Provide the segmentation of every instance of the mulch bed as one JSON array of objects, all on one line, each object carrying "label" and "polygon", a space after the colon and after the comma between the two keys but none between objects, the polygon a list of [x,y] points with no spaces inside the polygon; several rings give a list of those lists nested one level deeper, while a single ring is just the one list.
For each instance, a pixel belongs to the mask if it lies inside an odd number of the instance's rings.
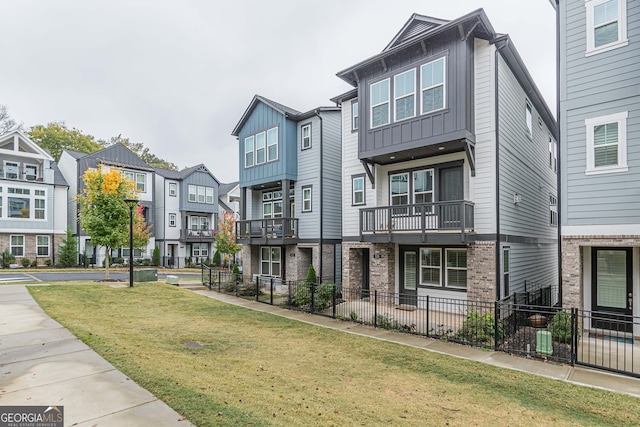
[{"label": "mulch bed", "polygon": [[[561,361],[565,362],[571,361],[571,348],[569,344],[561,343],[554,341],[552,343],[553,353],[549,355],[536,352],[536,332],[541,329],[528,326],[524,326],[519,329],[512,335],[506,339],[499,347],[500,350],[511,353],[516,353],[522,355],[540,359]],[[529,344],[530,353],[527,353],[527,344]]]}]

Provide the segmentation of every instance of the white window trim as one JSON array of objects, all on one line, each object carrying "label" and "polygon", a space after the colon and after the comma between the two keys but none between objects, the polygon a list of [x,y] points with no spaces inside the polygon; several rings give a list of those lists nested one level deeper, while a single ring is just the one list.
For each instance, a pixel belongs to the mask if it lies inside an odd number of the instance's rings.
[{"label": "white window trim", "polygon": [[[254,135],[252,135],[245,138],[244,139],[244,164],[245,168],[253,167],[256,165],[255,152],[255,139]],[[247,157],[248,153],[252,155],[252,163],[249,165],[247,162]],[[251,150],[247,152],[247,143],[250,139],[251,143]]]},{"label": "white window trim", "polygon": [[[468,249],[464,248],[445,248],[445,257],[443,261],[444,268],[445,272],[443,287],[446,289],[450,289],[467,290],[468,288]],[[467,251],[467,265],[465,268],[455,267],[450,267],[448,264],[448,254],[453,251]],[[457,287],[448,285],[448,276],[450,270],[463,270],[467,272],[467,283],[465,283],[465,287]]]},{"label": "white window trim", "polygon": [[356,100],[351,103],[351,130],[353,131],[357,131],[359,127],[359,104],[357,100]]},{"label": "white window trim", "polygon": [[[2,177],[6,179],[19,179],[20,175],[20,164],[19,162],[11,161],[7,161],[5,160],[3,164],[3,170]],[[9,165],[13,168],[15,165],[16,170],[15,175],[16,173],[16,178],[11,178],[7,177],[7,165]]]},{"label": "white window trim", "polygon": [[177,183],[173,182],[170,182],[169,185],[169,196],[172,197],[176,197],[177,195]]},{"label": "white window trim", "polygon": [[[36,257],[49,257],[50,255],[50,236],[46,235],[36,235]],[[38,253],[38,249],[43,247],[44,249],[45,245],[40,245],[38,244],[38,240],[41,236],[47,239],[47,241],[46,246],[47,250],[46,254],[42,255]]]},{"label": "white window trim", "polygon": [[599,5],[608,1],[609,0],[585,0],[586,16],[586,48],[585,57],[587,57],[628,45],[627,30],[627,0],[618,0],[618,40],[614,42],[595,48],[594,25],[594,8]]},{"label": "white window trim", "polygon": [[[312,212],[312,186],[305,186],[303,187],[302,188],[302,212]],[[309,207],[307,210],[305,207],[305,202],[308,201]],[[304,196],[306,196],[306,192],[308,189],[308,198]]]},{"label": "white window trim", "polygon": [[530,139],[534,138],[533,137],[533,108],[529,100],[525,101],[525,124],[526,132]]},{"label": "white window trim", "polygon": [[[444,56],[424,64],[420,65],[420,109],[421,115],[430,114],[443,110],[447,108],[447,94],[446,90],[447,86],[447,61],[446,56]],[[442,60],[443,64],[443,80],[442,84],[434,85],[424,88],[422,88],[423,73],[423,68],[428,65],[439,61]],[[423,99],[425,91],[432,89],[441,85],[442,85],[443,89],[443,103],[442,107],[437,109],[426,111],[423,110],[424,106],[424,101]]]},{"label": "white window trim", "polygon": [[168,216],[168,226],[171,227],[176,227],[177,225],[177,217],[176,213],[169,213]]},{"label": "white window trim", "polygon": [[[193,203],[197,203],[197,186],[195,185],[189,184],[188,187],[188,201]],[[192,198],[192,194],[193,196],[193,201]],[[193,194],[192,192],[193,189]]]},{"label": "white window trim", "polygon": [[[282,264],[283,266],[282,252],[283,252],[281,247],[269,246],[260,246],[260,266],[259,270],[261,275],[267,276],[280,277],[282,273]],[[279,260],[274,262],[273,259],[273,249],[279,251]],[[280,274],[274,276],[274,270],[273,266],[275,262],[279,267]],[[268,259],[263,258],[263,249],[268,249],[269,255]],[[263,263],[268,263],[269,267],[268,272],[263,272]]]},{"label": "white window trim", "polygon": [[[9,250],[12,255],[13,253],[13,248],[21,248],[22,250],[22,254],[20,255],[14,255],[17,257],[24,257],[25,255],[25,235],[10,235],[9,244]],[[22,245],[13,245],[13,237],[22,237]]]},{"label": "white window trim", "polygon": [[[439,288],[443,288],[443,267],[442,248],[420,247],[418,252],[419,254],[419,276],[420,280],[418,286],[422,287]],[[422,250],[438,251],[440,259],[440,263],[437,267],[435,266],[423,266],[422,261]],[[439,282],[437,285],[425,283],[422,275],[423,273],[422,268],[438,269],[439,273]]]},{"label": "white window trim", "polygon": [[[362,174],[358,176],[353,176],[352,179],[352,205],[355,206],[366,205],[366,193],[365,178]],[[355,187],[355,182],[361,180],[362,182],[362,190],[356,190]],[[361,191],[362,195],[362,202],[356,202],[356,193]]]},{"label": "white window trim", "polygon": [[[407,120],[412,118],[416,116],[416,72],[416,68],[394,75],[394,121],[397,122]],[[413,72],[413,92],[403,95],[399,97],[396,96],[396,79],[400,76],[407,74]],[[409,97],[409,96],[413,96],[413,115],[409,116],[399,119],[397,117],[397,100],[401,99]]]},{"label": "white window trim", "polygon": [[214,191],[213,187],[205,187],[205,203],[208,204],[214,204]]},{"label": "white window trim", "polygon": [[[627,158],[627,125],[628,111],[621,112],[609,115],[591,118],[585,120],[586,138],[586,166],[585,175],[594,175],[598,174],[622,172],[628,171]],[[618,165],[609,166],[595,167],[594,142],[594,128],[599,125],[613,123],[618,122]]]},{"label": "white window trim", "polygon": [[[38,178],[39,167],[35,164],[23,163],[23,168],[24,180],[27,181],[36,181]],[[31,180],[27,179],[27,167],[31,167],[35,169],[34,175],[34,179]]]},{"label": "white window trim", "polygon": [[[136,189],[143,193],[146,193],[146,174],[144,173],[136,173],[135,176],[135,181]],[[141,190],[137,187],[142,183],[142,188]],[[143,178],[141,183],[138,180],[141,176]]]},{"label": "white window trim", "polygon": [[[370,85],[370,99],[374,98],[372,97],[373,87],[386,81],[387,83],[387,101],[376,104],[371,103],[370,109],[371,123],[371,129],[375,128],[385,126],[390,123],[390,86],[391,86],[389,78],[375,82]],[[373,120],[374,120],[373,109],[378,106],[385,105],[383,104],[387,104],[387,122],[376,125],[374,125]]]},{"label": "white window trim", "polygon": [[[278,132],[278,128],[277,126],[266,130],[266,162],[270,162],[277,161],[279,157],[279,151],[278,153],[279,144],[278,137],[279,139]],[[275,157],[270,159],[269,155],[270,151],[269,148],[273,146],[276,146],[275,153]],[[270,143],[268,136],[272,130],[275,135],[274,142]]]},{"label": "white window trim", "polygon": [[[311,134],[311,123],[310,123],[303,125],[301,128],[301,150],[306,150],[311,148],[312,147]],[[306,138],[305,135],[305,129],[308,130],[308,135]],[[305,144],[305,140],[307,140],[308,144]]]}]

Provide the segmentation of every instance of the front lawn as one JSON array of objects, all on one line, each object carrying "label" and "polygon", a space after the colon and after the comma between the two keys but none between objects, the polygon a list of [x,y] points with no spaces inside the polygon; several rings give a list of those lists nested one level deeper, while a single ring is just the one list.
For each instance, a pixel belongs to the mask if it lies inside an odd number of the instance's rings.
[{"label": "front lawn", "polygon": [[[197,426],[256,426],[271,425],[294,426],[453,425],[522,426],[559,425],[636,425],[640,419],[640,399],[552,380],[319,327],[222,303],[170,285],[138,284],[132,288],[113,288],[102,285],[29,287],[30,292],[47,312],[128,376],[186,417]],[[187,347],[185,343],[200,343],[202,348]]]}]

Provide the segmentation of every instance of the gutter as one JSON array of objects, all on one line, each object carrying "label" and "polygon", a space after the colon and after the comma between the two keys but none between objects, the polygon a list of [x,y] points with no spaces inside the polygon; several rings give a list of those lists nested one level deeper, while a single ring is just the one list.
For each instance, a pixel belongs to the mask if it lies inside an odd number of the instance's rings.
[{"label": "gutter", "polygon": [[319,194],[319,223],[320,221],[319,230],[320,234],[319,239],[319,275],[320,283],[322,283],[323,265],[323,120],[320,114],[320,109],[316,109],[315,113],[318,118],[320,122],[320,145],[319,149],[320,153],[319,159],[320,165],[320,174],[319,179],[320,183]]}]

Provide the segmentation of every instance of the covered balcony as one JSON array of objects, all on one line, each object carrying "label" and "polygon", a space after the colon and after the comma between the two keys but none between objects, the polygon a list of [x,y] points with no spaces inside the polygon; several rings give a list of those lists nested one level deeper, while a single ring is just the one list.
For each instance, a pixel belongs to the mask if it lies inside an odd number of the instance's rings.
[{"label": "covered balcony", "polygon": [[474,241],[474,206],[472,202],[461,200],[408,205],[399,205],[360,209],[360,233],[362,241],[381,243],[385,242],[394,243],[428,243],[437,244],[468,243]]},{"label": "covered balcony", "polygon": [[269,219],[241,220],[236,222],[236,242],[242,244],[258,244],[262,245],[275,244],[281,245],[288,244],[296,244],[298,241],[298,219],[294,218],[273,218]]},{"label": "covered balcony", "polygon": [[180,229],[180,240],[190,242],[210,242],[214,240],[215,236],[214,232],[211,228],[199,227],[195,228]]}]

